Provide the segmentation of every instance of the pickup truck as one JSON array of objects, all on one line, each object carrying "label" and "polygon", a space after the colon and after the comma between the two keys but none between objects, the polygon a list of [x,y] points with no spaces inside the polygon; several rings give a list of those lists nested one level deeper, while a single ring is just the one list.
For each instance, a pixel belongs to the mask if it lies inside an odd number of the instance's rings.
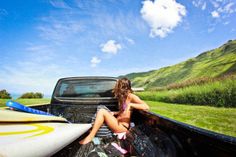
[{"label": "pickup truck", "polygon": [[[119,141],[122,147],[129,152],[123,156],[165,157],[201,157],[205,156],[226,157],[236,157],[236,138],[206,130],[180,122],[167,118],[156,113],[137,110],[134,110],[131,119],[131,127],[128,132],[125,139]],[[40,109],[65,118],[72,123],[91,123],[99,105],[106,106],[110,111],[118,111],[118,103],[112,94],[112,90],[118,78],[110,77],[71,77],[69,78],[63,78],[58,81],[53,92],[51,103],[47,105],[37,106],[35,108]],[[103,147],[101,142],[96,145],[82,146],[78,143],[86,134],[85,134],[55,154],[54,156],[68,156],[72,157],[81,156],[87,156],[89,151],[95,147]],[[98,138],[107,142],[114,140],[117,140],[115,136],[110,136],[109,132],[107,132],[105,127],[105,132],[100,131]],[[110,138],[110,141],[105,139]]]}]

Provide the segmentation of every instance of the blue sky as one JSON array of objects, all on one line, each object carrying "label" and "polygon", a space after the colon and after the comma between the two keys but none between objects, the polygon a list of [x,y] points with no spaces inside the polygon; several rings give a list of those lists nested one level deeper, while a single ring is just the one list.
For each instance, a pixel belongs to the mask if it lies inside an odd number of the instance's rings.
[{"label": "blue sky", "polygon": [[155,0],[153,1],[147,0],[50,0],[9,0],[0,2],[0,89],[6,89],[11,93],[20,93],[32,91],[42,92],[45,94],[51,94],[55,85],[57,80],[62,77],[99,75],[106,76],[118,76],[133,72],[140,72],[147,71],[178,63],[203,52],[217,47],[231,39],[236,39],[236,2],[232,0]]}]

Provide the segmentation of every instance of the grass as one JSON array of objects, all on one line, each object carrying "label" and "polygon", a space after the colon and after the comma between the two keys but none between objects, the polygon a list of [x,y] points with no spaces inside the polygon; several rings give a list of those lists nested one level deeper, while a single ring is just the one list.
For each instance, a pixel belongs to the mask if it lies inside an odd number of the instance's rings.
[{"label": "grass", "polygon": [[212,131],[223,134],[236,137],[236,108],[221,108],[205,106],[201,106],[183,105],[167,103],[151,101],[146,101],[150,106],[152,112],[174,119],[178,121],[182,122],[195,126]]},{"label": "grass", "polygon": [[236,74],[229,74],[227,75],[219,76],[214,78],[210,77],[203,77],[192,79],[187,80],[182,82],[174,83],[172,83],[166,86],[162,87],[156,87],[155,89],[155,87],[151,90],[158,91],[163,91],[168,90],[179,89],[187,87],[196,85],[200,85],[204,84],[211,83],[218,81],[222,81],[231,79],[232,80],[236,79]]},{"label": "grass", "polygon": [[172,103],[200,105],[205,105],[221,107],[236,107],[236,79],[234,78],[228,78],[228,79],[211,82],[205,83],[207,84],[189,86],[184,88],[178,89],[169,90],[161,91],[151,91],[139,92],[137,93],[141,98],[145,100],[158,101]]},{"label": "grass", "polygon": [[[50,98],[45,98],[41,99],[16,99],[12,100],[15,101],[24,105],[30,106],[30,105],[45,104],[50,103]],[[6,102],[10,100],[11,99],[0,99],[0,107],[6,107]]]}]

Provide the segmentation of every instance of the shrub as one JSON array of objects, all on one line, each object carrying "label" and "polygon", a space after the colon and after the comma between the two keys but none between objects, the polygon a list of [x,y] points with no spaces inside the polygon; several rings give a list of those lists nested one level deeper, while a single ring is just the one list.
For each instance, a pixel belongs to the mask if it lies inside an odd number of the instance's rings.
[{"label": "shrub", "polygon": [[11,99],[12,98],[8,92],[6,91],[8,90],[2,89],[4,90],[0,90],[0,98],[3,99]]}]

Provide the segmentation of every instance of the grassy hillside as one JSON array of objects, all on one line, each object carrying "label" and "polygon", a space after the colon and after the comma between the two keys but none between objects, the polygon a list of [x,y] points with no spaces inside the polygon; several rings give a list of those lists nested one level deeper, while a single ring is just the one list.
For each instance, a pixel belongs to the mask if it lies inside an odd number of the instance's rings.
[{"label": "grassy hillside", "polygon": [[137,73],[132,73],[124,76],[132,80],[133,86],[140,87],[144,87],[148,89],[156,87],[162,87],[174,83],[179,83],[188,80],[206,77],[219,77],[223,75],[230,74],[236,74],[236,40],[231,40],[226,43],[220,47],[203,53],[194,58],[191,58],[185,61],[175,65],[166,67],[160,69],[147,72]]}]

